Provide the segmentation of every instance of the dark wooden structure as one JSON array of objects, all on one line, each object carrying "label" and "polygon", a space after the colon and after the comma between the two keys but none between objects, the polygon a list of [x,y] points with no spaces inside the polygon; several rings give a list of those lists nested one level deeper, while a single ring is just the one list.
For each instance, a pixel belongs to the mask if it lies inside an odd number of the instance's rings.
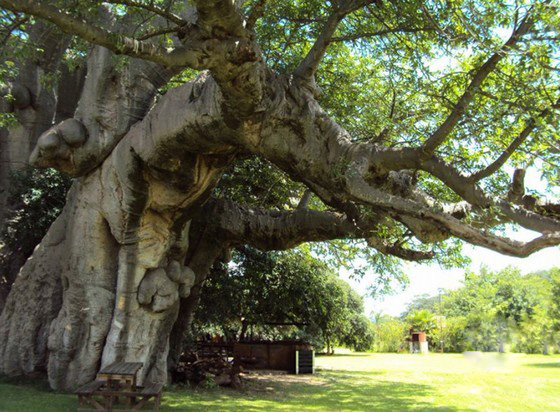
[{"label": "dark wooden structure", "polygon": [[[110,365],[100,371],[97,376],[97,379],[79,388],[76,392],[79,402],[78,411],[82,412],[91,411],[107,411],[122,412],[137,411],[141,410],[143,406],[153,398],[154,402],[153,407],[153,411],[158,411],[161,399],[163,384],[154,383],[139,387],[136,383],[136,377],[138,370],[142,368],[142,363],[117,362]],[[116,406],[121,398],[125,404]]]},{"label": "dark wooden structure", "polygon": [[296,350],[295,367],[295,374],[314,374],[314,350]]},{"label": "dark wooden structure", "polygon": [[264,369],[281,370],[296,374],[296,351],[312,351],[311,344],[293,341],[285,341],[273,342],[261,341],[259,342],[239,342],[234,344],[233,350],[236,361],[245,368],[250,369]]}]

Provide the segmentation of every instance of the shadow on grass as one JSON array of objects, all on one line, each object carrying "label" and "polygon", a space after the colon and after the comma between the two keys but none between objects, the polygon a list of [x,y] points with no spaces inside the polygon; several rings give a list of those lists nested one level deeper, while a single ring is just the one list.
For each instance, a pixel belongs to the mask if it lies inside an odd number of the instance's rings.
[{"label": "shadow on grass", "polygon": [[318,357],[330,358],[343,357],[350,358],[355,357],[369,357],[373,354],[369,353],[342,353],[326,354],[320,353],[315,356]]},{"label": "shadow on grass", "polygon": [[[437,403],[437,393],[431,385],[399,382],[381,379],[382,372],[363,372],[331,371],[315,375],[299,376],[275,377],[263,382],[252,382],[246,392],[217,388],[196,390],[173,387],[169,390],[164,390],[161,411],[252,411],[303,411],[307,410],[332,411],[405,411],[410,410],[459,412],[470,411],[465,408],[448,407]],[[75,411],[77,404],[76,395],[56,393],[50,390],[44,379],[31,379],[27,378],[15,379],[0,378],[0,411],[5,412],[33,411],[50,412]]]},{"label": "shadow on grass", "polygon": [[538,363],[526,364],[526,366],[540,368],[560,368],[560,362],[554,362],[552,363]]},{"label": "shadow on grass", "polygon": [[307,380],[286,382],[268,381],[268,393],[251,392],[244,394],[222,391],[210,398],[200,392],[185,403],[181,402],[179,393],[170,394],[162,410],[169,411],[215,409],[219,410],[268,411],[282,410],[287,411],[319,410],[324,411],[405,411],[409,410],[454,411],[472,411],[472,409],[450,407],[437,405],[433,399],[436,393],[431,385],[397,382],[386,380],[375,380],[371,379],[375,373],[367,372],[360,373],[336,371]]},{"label": "shadow on grass", "polygon": [[46,377],[31,377],[27,376],[17,377],[12,377],[0,376],[0,411],[5,412],[35,411],[46,412],[75,412],[77,405],[77,399],[75,395],[53,391],[49,386]]},{"label": "shadow on grass", "polygon": [[54,391],[50,389],[47,377],[42,375],[34,376],[19,376],[11,377],[4,375],[0,375],[0,384],[14,385],[31,387],[37,390],[41,391],[50,392]]},{"label": "shadow on grass", "polygon": [[340,371],[334,370],[328,376],[329,384],[315,396],[312,403],[323,407],[327,410],[341,410],[346,409],[360,411],[393,411],[412,410],[466,411],[468,409],[460,409],[435,405],[431,399],[436,393],[431,385],[397,382],[389,380],[371,380],[374,375],[383,375],[383,372],[361,371]]}]

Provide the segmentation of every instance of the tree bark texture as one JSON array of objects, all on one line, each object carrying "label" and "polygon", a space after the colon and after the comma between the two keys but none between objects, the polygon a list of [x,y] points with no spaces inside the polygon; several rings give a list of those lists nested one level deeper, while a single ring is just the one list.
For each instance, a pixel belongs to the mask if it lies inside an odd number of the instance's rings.
[{"label": "tree bark texture", "polygon": [[[188,297],[195,273],[183,264],[188,244],[189,214],[204,200],[229,158],[220,154],[199,155],[186,152],[179,142],[165,141],[165,132],[157,146],[151,139],[149,128],[165,129],[170,116],[182,116],[187,111],[193,119],[205,119],[211,124],[211,114],[205,109],[209,96],[196,100],[192,84],[166,96],[161,104],[166,109],[155,110],[131,130],[131,125],[144,115],[159,83],[166,78],[153,67],[134,66],[116,82],[110,54],[98,47],[90,58],[85,88],[76,115],[80,120],[65,121],[43,133],[32,155],[32,162],[39,164],[50,162],[70,174],[82,176],[74,184],[63,213],[40,246],[24,266],[13,287],[2,315],[2,340],[0,370],[10,375],[35,372],[47,367],[52,388],[70,389],[92,379],[100,366],[117,360],[144,361],[141,380],[166,381],[168,337],[177,315],[180,297]],[[181,113],[167,109],[181,106],[189,97],[194,103]],[[195,134],[203,131],[204,124],[197,122]],[[84,124],[88,126],[88,135],[82,132]],[[203,110],[207,115],[197,114],[196,110]]]},{"label": "tree bark texture", "polygon": [[[515,36],[479,70],[447,120],[429,138],[425,147],[388,148],[369,143],[358,143],[320,107],[314,76],[337,25],[345,16],[372,1],[338,1],[315,45],[293,73],[277,74],[265,65],[250,22],[246,24],[235,2],[218,0],[193,1],[197,24],[183,22],[174,49],[115,33],[33,0],[0,0],[0,6],[42,18],[97,45],[88,52],[87,73],[76,109],[60,100],[61,114],[48,113],[40,131],[29,160],[38,167],[54,167],[76,178],[63,212],[17,277],[0,318],[0,372],[17,376],[47,369],[52,388],[70,390],[92,379],[99,368],[115,361],[144,362],[139,382],[166,382],[168,365],[180,356],[183,333],[190,323],[204,280],[214,261],[232,247],[247,244],[266,250],[291,248],[302,242],[346,238],[364,239],[378,251],[411,260],[432,259],[433,253],[411,250],[377,236],[381,228],[401,225],[421,242],[430,243],[454,237],[510,255],[525,256],[537,250],[560,244],[560,220],[548,212],[558,205],[541,204],[525,209],[522,198],[502,199],[485,193],[477,183],[477,175],[465,176],[433,153],[461,117],[477,88],[532,22],[526,18]],[[303,206],[286,212],[244,207],[221,199],[208,199],[227,166],[242,156],[261,156],[286,172],[292,179],[303,183],[334,211],[313,211]],[[471,225],[462,219],[490,208],[500,209],[500,219],[540,232],[540,238],[524,243],[494,235],[476,218]],[[427,172],[454,191],[464,201],[443,205],[416,186],[412,171]],[[201,71],[197,78],[158,97],[158,90],[185,67]],[[130,56],[122,68],[112,52]],[[166,15],[177,24],[179,17]]]}]

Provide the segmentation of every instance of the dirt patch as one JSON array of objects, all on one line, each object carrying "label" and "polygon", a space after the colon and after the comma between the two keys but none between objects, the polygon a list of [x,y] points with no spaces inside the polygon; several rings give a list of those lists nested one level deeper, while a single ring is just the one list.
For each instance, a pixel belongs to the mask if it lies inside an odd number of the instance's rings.
[{"label": "dirt patch", "polygon": [[307,385],[317,387],[325,386],[328,382],[323,378],[315,374],[298,375],[286,373],[282,371],[268,370],[255,370],[253,371],[246,371],[241,374],[241,376],[245,384],[244,392],[245,391],[249,393],[254,392],[263,393],[274,393],[278,391],[283,391],[287,387],[295,385]]}]

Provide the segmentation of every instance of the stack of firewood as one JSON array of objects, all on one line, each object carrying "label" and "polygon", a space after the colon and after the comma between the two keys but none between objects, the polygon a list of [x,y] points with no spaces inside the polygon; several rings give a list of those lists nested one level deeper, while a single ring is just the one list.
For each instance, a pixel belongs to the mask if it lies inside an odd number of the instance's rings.
[{"label": "stack of firewood", "polygon": [[242,388],[242,381],[240,376],[241,368],[236,362],[219,356],[213,357],[202,357],[196,352],[191,352],[182,356],[177,366],[172,372],[172,379],[174,383],[188,383],[194,386],[198,385],[213,386],[211,385],[227,386],[235,388]]}]

